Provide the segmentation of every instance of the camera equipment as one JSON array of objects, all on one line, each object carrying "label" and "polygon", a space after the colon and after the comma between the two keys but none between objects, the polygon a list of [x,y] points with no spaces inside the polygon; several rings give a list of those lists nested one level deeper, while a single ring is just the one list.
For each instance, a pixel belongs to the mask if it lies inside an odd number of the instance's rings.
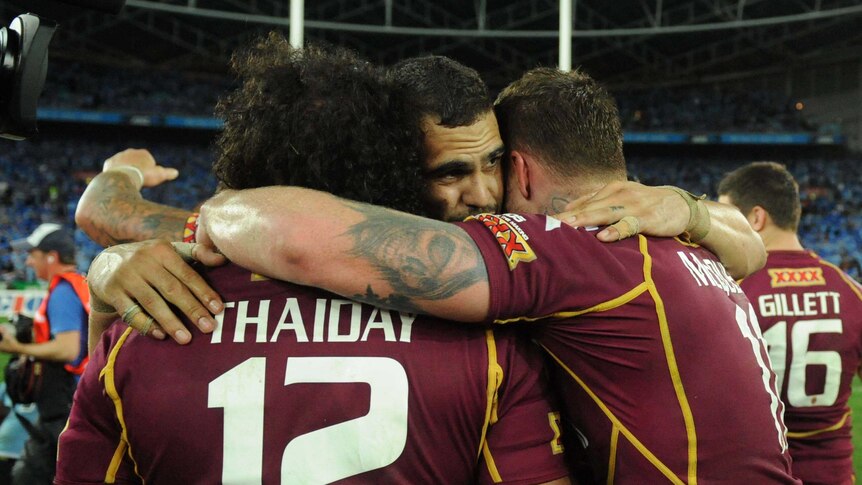
[{"label": "camera equipment", "polygon": [[38,98],[43,88],[47,72],[48,46],[56,28],[56,23],[43,19],[31,14],[25,14],[14,18],[9,27],[0,28],[0,137],[22,140],[36,132],[36,110]]},{"label": "camera equipment", "polygon": [[21,343],[33,343],[33,328],[34,320],[33,318],[17,312],[13,317],[12,322],[16,331],[16,339]]},{"label": "camera equipment", "polygon": [[[37,102],[45,83],[48,61],[48,47],[57,27],[56,22],[27,13],[16,17],[8,27],[0,28],[0,137],[16,140],[22,140],[36,133]],[[59,0],[64,3],[90,9],[116,14],[123,8],[126,0]]]}]

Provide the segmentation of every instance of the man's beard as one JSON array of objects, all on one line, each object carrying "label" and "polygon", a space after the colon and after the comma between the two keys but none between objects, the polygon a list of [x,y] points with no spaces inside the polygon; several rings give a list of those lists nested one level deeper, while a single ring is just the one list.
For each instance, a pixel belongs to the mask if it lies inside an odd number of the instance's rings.
[{"label": "man's beard", "polygon": [[494,206],[485,206],[487,207],[478,208],[471,211],[466,211],[462,213],[451,215],[444,220],[447,222],[460,222],[471,216],[473,216],[485,213],[492,213],[492,214],[500,212],[500,207]]}]

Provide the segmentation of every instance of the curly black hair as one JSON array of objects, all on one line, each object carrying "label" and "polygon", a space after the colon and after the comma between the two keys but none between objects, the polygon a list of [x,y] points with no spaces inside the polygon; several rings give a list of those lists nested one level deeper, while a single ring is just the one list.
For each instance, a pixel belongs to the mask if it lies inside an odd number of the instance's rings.
[{"label": "curly black hair", "polygon": [[231,64],[241,86],[219,101],[216,111],[224,120],[224,128],[217,142],[218,154],[213,169],[223,188],[238,189],[277,185],[293,185],[326,191],[342,197],[414,213],[422,213],[421,149],[423,140],[419,115],[403,88],[386,78],[382,70],[357,57],[351,50],[324,46],[311,46],[295,50],[281,34],[273,32],[250,48],[234,54]]}]

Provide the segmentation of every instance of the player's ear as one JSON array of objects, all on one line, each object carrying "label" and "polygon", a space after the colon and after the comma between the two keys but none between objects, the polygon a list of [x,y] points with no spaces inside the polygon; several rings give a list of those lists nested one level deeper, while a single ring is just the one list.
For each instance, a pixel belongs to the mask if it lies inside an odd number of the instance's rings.
[{"label": "player's ear", "polygon": [[765,228],[768,217],[768,212],[761,206],[754,206],[748,216],[748,221],[752,228],[756,232],[760,232]]},{"label": "player's ear", "polygon": [[530,164],[524,154],[517,150],[511,150],[509,153],[511,170],[508,177],[515,177],[517,187],[520,193],[525,199],[529,199],[531,193],[530,182]]}]

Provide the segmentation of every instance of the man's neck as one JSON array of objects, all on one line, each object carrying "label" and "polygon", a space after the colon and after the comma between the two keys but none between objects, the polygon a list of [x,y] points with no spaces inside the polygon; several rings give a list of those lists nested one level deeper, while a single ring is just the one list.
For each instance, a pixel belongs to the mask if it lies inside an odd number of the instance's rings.
[{"label": "man's neck", "polygon": [[50,271],[48,275],[48,282],[52,281],[55,276],[66,273],[70,272],[74,272],[76,269],[76,265],[62,265],[58,266]]},{"label": "man's neck", "polygon": [[545,197],[542,205],[543,209],[543,213],[551,215],[557,214],[565,211],[566,205],[577,198],[594,193],[601,189],[606,184],[602,182],[598,182],[590,183],[582,182],[580,183],[555,185],[551,190],[549,195]]},{"label": "man's neck", "polygon": [[760,233],[767,251],[799,250],[800,251],[804,249],[797,235],[794,231],[788,231],[773,227],[772,229],[761,231]]}]

